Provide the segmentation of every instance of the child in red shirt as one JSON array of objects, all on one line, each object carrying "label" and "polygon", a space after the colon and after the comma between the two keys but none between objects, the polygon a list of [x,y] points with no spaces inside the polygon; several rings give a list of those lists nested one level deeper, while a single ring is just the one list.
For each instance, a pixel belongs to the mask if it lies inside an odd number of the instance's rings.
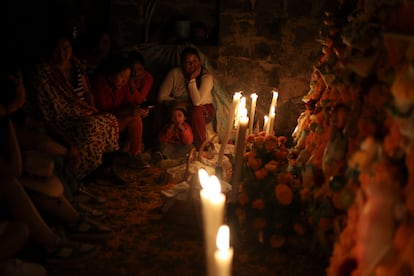
[{"label": "child in red shirt", "polygon": [[176,106],[172,109],[171,116],[171,122],[163,128],[160,134],[159,141],[160,139],[160,149],[162,154],[166,157],[170,159],[177,159],[184,158],[191,150],[194,147],[193,142],[193,134],[191,126],[186,121],[186,111],[185,107]]}]

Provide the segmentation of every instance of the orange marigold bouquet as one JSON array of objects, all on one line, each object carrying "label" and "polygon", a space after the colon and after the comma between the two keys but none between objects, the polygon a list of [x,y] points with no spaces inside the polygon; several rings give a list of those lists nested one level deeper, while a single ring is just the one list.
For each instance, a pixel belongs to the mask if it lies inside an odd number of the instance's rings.
[{"label": "orange marigold bouquet", "polygon": [[291,152],[286,146],[287,139],[283,136],[278,136],[267,135],[263,132],[257,134],[253,134],[247,137],[247,149],[244,160],[244,167],[241,184],[242,188],[239,195],[236,213],[240,225],[246,230],[247,236],[260,239],[259,241],[274,248],[280,248],[289,240],[294,236],[301,236],[305,234],[307,228],[306,221],[302,211],[302,205],[300,193],[301,183],[299,176],[299,172],[294,170],[289,163]]}]

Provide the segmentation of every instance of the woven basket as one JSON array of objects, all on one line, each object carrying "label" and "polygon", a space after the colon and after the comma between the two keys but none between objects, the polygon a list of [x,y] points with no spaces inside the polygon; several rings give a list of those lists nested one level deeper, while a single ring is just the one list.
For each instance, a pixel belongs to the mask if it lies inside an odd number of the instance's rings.
[{"label": "woven basket", "polygon": [[201,146],[198,155],[197,159],[204,164],[208,166],[215,167],[217,164],[218,160],[218,156],[215,152],[215,146],[214,142],[213,142],[217,135],[218,134],[214,134],[209,140],[206,139]]}]

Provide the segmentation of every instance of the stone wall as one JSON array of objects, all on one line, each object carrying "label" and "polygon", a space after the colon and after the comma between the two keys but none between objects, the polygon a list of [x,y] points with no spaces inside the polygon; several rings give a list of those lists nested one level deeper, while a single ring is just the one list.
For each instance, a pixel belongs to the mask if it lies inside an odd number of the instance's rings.
[{"label": "stone wall", "polygon": [[[217,75],[230,96],[236,91],[243,91],[246,96],[254,92],[259,95],[257,106],[257,118],[263,120],[263,116],[267,114],[273,88],[278,88],[279,96],[275,127],[277,135],[285,135],[289,137],[303,108],[301,98],[309,91],[309,80],[313,65],[321,54],[321,44],[317,41],[322,23],[322,15],[327,8],[324,0],[317,2],[309,0],[237,0],[218,1],[198,0],[181,2],[160,0],[156,3],[149,30],[148,41],[160,40],[164,25],[171,16],[184,16],[194,21],[193,15],[206,15],[205,20],[211,32],[217,31],[217,40],[199,46],[204,53],[210,58]],[[121,45],[144,42],[145,9],[147,0],[112,0],[111,17],[111,24],[116,38]],[[213,21],[217,15],[217,22]]]}]

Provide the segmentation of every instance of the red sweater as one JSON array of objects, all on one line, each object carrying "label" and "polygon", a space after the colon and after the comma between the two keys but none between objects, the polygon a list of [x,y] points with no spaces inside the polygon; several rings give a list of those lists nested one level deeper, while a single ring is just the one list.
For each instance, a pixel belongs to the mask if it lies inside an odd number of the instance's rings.
[{"label": "red sweater", "polygon": [[128,84],[117,90],[114,90],[109,84],[104,75],[100,74],[95,77],[92,83],[92,87],[95,99],[95,104],[98,109],[102,111],[113,112],[117,111],[122,105],[128,104],[132,104],[133,100],[131,95],[130,88]]},{"label": "red sweater", "polygon": [[184,122],[184,125],[185,129],[183,130],[178,129],[175,124],[171,124],[163,128],[160,134],[160,141],[161,143],[165,143],[179,145],[188,145],[193,143],[193,134],[191,126],[186,122]]}]

